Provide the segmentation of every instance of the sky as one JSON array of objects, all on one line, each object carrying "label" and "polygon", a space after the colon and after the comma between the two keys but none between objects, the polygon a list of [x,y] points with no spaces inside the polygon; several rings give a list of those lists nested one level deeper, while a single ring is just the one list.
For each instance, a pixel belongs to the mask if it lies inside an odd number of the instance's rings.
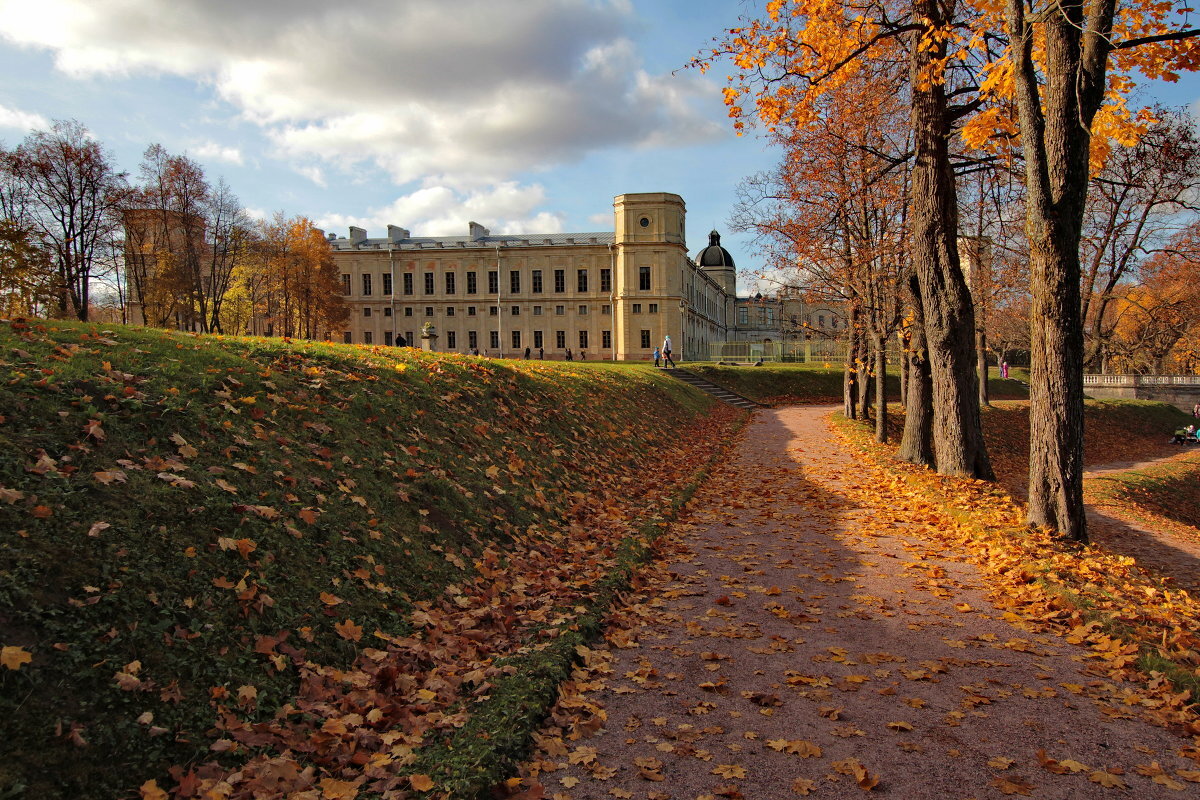
[{"label": "sky", "polygon": [[[687,205],[688,250],[695,255],[715,227],[743,271],[761,267],[749,237],[728,230],[740,180],[772,167],[780,156],[753,134],[735,137],[721,97],[725,72],[683,69],[689,60],[757,4],[722,0],[299,0],[0,0],[0,139],[7,147],[54,119],[77,119],[112,151],[120,167],[135,178],[144,151],[152,142],[201,162],[210,178],[223,177],[253,216],[304,214],[325,230],[345,236],[350,224],[382,237],[389,223],[409,229],[415,236],[465,234],[472,220],[500,234],[612,231],[612,198],[622,193],[667,191],[681,195]],[[1155,84],[1145,97],[1200,112],[1200,74],[1191,74],[1175,84]]]}]

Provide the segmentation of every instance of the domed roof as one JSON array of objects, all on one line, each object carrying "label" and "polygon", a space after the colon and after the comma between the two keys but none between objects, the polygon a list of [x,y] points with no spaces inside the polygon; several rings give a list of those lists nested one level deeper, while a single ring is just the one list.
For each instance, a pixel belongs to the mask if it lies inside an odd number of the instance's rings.
[{"label": "domed roof", "polygon": [[698,253],[694,262],[700,267],[721,267],[734,268],[734,260],[728,251],[720,245],[720,234],[714,229],[709,236],[709,245]]}]

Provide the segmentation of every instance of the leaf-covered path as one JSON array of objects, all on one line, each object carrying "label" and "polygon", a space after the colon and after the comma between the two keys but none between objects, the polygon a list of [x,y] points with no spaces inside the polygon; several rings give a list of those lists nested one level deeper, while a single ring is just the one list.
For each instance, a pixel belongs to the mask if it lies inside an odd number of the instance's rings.
[{"label": "leaf-covered path", "polygon": [[892,797],[985,798],[1015,794],[1046,798],[1122,796],[1182,797],[1198,790],[1200,753],[1190,739],[1143,720],[1156,701],[1110,678],[1103,654],[1071,644],[992,606],[982,576],[964,559],[945,553],[924,532],[943,523],[923,504],[880,494],[880,478],[842,449],[827,423],[828,407],[795,407],[757,413],[729,465],[700,491],[674,529],[661,564],[611,627],[604,647],[584,653],[586,665],[564,689],[553,723],[539,737],[540,752],[526,765],[528,796],[563,798],[782,798],[801,795],[848,797],[865,790]]}]

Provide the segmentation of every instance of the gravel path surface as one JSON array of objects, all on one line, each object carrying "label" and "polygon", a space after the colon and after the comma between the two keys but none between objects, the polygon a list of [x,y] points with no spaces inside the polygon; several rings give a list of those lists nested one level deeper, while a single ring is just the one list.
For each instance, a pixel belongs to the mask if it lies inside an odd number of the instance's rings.
[{"label": "gravel path surface", "polygon": [[528,797],[678,800],[725,798],[854,797],[865,791],[898,798],[997,798],[1009,795],[1055,798],[1200,796],[1200,753],[1194,741],[1138,719],[1136,693],[1111,682],[1092,652],[1008,622],[990,605],[974,567],[934,551],[920,533],[938,520],[909,510],[903,497],[870,509],[851,499],[871,477],[836,444],[827,425],[828,406],[757,411],[730,463],[698,494],[670,535],[666,556],[614,623],[606,645],[586,654],[586,665],[565,688],[553,724],[542,733],[540,752],[526,767],[541,782]]}]

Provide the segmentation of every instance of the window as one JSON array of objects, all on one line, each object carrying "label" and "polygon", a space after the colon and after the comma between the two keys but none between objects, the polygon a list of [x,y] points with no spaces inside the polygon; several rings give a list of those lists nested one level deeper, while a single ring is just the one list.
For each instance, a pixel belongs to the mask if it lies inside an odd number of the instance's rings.
[{"label": "window", "polygon": [[474,349],[478,347],[478,337],[476,331],[468,331],[468,348]]},{"label": "window", "polygon": [[587,315],[588,311],[588,306],[580,304],[577,309],[578,313],[580,316]]},{"label": "window", "polygon": [[601,332],[602,334],[602,348],[611,349],[612,345],[612,339],[610,330],[605,330]]},{"label": "window", "polygon": [[342,294],[348,296],[351,292],[351,275],[348,273],[343,273],[341,276]]},{"label": "window", "polygon": [[532,311],[533,315],[543,315],[543,307],[539,305],[534,305]]},{"label": "window", "polygon": [[405,273],[403,276],[403,294],[410,296],[414,294],[413,281],[413,273]]},{"label": "window", "polygon": [[415,346],[415,339],[413,331],[408,331],[405,333],[406,341],[410,346]]},{"label": "window", "polygon": [[393,310],[390,306],[384,308],[384,316],[389,317],[393,316]]},{"label": "window", "polygon": [[748,307],[744,306],[740,306],[738,309],[738,324],[743,325],[743,326],[748,325]]},{"label": "window", "polygon": [[404,307],[404,317],[413,317],[413,307]]},{"label": "window", "polygon": [[492,294],[498,294],[499,290],[499,271],[493,270],[488,272],[488,292]]},{"label": "window", "polygon": [[556,347],[559,349],[563,349],[566,345],[566,335],[565,331],[555,331]]},{"label": "window", "polygon": [[373,344],[373,333],[370,331],[365,331],[363,335],[364,339],[364,344]]},{"label": "window", "polygon": [[579,349],[586,349],[588,346],[588,331],[584,330],[580,330],[578,338],[579,340]]},{"label": "window", "polygon": [[456,348],[456,332],[450,330],[447,334],[447,344],[448,348],[452,349]]},{"label": "window", "polygon": [[649,313],[655,314],[659,312],[659,307],[657,303],[650,303],[649,306]]},{"label": "window", "polygon": [[477,273],[473,271],[466,272],[466,294],[477,294]]},{"label": "window", "polygon": [[510,291],[514,294],[520,293],[521,289],[521,276],[519,271],[513,270],[510,273]]},{"label": "window", "polygon": [[650,331],[644,329],[640,331],[640,339],[642,348],[650,348]]},{"label": "window", "polygon": [[533,332],[533,346],[540,349],[544,347],[543,336],[543,332],[539,330]]},{"label": "window", "polygon": [[565,315],[565,305],[555,305],[555,315]]},{"label": "window", "polygon": [[450,317],[455,316],[455,307],[447,307],[445,311],[446,316]]},{"label": "window", "polygon": [[447,272],[445,275],[445,290],[446,294],[455,294],[456,290],[456,277],[455,273]]},{"label": "window", "polygon": [[818,315],[818,328],[825,328],[825,315]]},{"label": "window", "polygon": [[387,346],[393,346],[393,336],[392,331],[385,331],[384,336],[384,344]]},{"label": "window", "polygon": [[489,306],[489,316],[498,316],[499,312],[499,306]]},{"label": "window", "polygon": [[611,315],[611,306],[606,304],[601,306],[601,311],[602,315]]},{"label": "window", "polygon": [[565,270],[557,269],[554,272],[554,291],[557,293],[565,292]]},{"label": "window", "polygon": [[493,349],[499,349],[500,345],[499,332],[497,331],[490,331],[490,347]]},{"label": "window", "polygon": [[835,316],[830,317],[831,327],[835,329],[839,326],[837,324],[838,320],[839,319]]},{"label": "window", "polygon": [[385,273],[381,275],[382,283],[382,294],[385,296],[391,296],[393,292],[393,286],[392,275],[389,273]]},{"label": "window", "polygon": [[518,349],[522,346],[521,343],[521,330],[513,330],[511,333],[511,340],[513,349]]},{"label": "window", "polygon": [[352,344],[352,333],[349,331],[345,331],[343,334],[343,344]]},{"label": "window", "polygon": [[516,305],[511,307],[511,315],[515,316],[519,316],[521,312],[521,307]]},{"label": "window", "polygon": [[543,293],[543,287],[542,270],[532,270],[532,288],[531,286],[532,293]]},{"label": "window", "polygon": [[363,316],[366,317],[370,317],[372,309],[369,307],[364,307],[363,310]]},{"label": "window", "polygon": [[424,312],[425,317],[432,317],[434,314],[434,307],[425,307]]},{"label": "window", "polygon": [[639,268],[639,290],[650,290],[651,286],[650,273],[650,267],[644,266]]},{"label": "window", "polygon": [[632,313],[637,314],[642,313],[642,304],[638,303],[632,303]]},{"label": "window", "polygon": [[362,276],[362,285],[363,289],[362,293],[364,296],[368,296],[372,295],[372,275],[365,272]]},{"label": "window", "polygon": [[476,316],[476,306],[469,306],[467,309],[467,316]]},{"label": "window", "polygon": [[577,291],[582,292],[588,291],[588,271],[585,269],[579,269],[577,272]]},{"label": "window", "polygon": [[434,293],[434,273],[430,272],[426,272],[424,275],[424,292],[426,295],[430,295]]},{"label": "window", "polygon": [[602,268],[600,271],[600,291],[605,292],[612,292],[612,274],[610,268]]}]

